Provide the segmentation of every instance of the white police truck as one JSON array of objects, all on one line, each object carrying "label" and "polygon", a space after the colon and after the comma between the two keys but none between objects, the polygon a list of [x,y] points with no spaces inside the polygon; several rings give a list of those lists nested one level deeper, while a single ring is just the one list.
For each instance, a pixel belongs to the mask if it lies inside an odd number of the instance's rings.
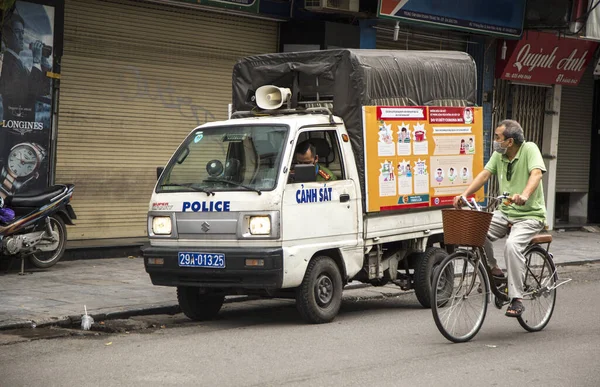
[{"label": "white police truck", "polygon": [[[344,49],[326,51],[261,55],[242,59],[233,68],[232,116],[225,121],[207,123],[190,131],[165,167],[158,170],[159,176],[149,204],[148,221],[149,244],[143,247],[145,268],[154,285],[177,287],[178,302],[185,315],[194,320],[210,319],[218,313],[227,295],[252,295],[295,299],[301,316],[310,323],[332,322],[340,309],[343,287],[353,280],[381,287],[390,282],[406,290],[414,289],[420,304],[430,307],[430,279],[433,268],[447,254],[443,244],[441,208],[464,187],[441,190],[438,196],[403,194],[399,178],[412,174],[403,167],[381,168],[383,162],[409,149],[400,145],[392,130],[393,146],[377,131],[402,124],[412,128],[412,141],[419,141],[419,118],[432,107],[449,107],[450,111],[439,115],[456,116],[454,109],[473,109],[476,91],[476,67],[469,54],[456,52],[418,52]],[[295,147],[307,139],[319,157],[314,165],[301,165],[294,162]],[[319,165],[328,169],[336,178],[318,178]],[[419,180],[415,177],[411,192],[435,179]],[[480,164],[480,154],[470,158]],[[428,152],[433,155],[431,138]]]}]

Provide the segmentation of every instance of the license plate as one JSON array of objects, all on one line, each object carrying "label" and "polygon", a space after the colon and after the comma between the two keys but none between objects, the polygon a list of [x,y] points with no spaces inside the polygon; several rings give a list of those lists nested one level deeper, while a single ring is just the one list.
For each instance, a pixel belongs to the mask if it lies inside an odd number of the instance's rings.
[{"label": "license plate", "polygon": [[196,267],[219,268],[225,268],[225,255],[220,253],[209,253],[187,252],[178,252],[178,262],[180,267]]}]

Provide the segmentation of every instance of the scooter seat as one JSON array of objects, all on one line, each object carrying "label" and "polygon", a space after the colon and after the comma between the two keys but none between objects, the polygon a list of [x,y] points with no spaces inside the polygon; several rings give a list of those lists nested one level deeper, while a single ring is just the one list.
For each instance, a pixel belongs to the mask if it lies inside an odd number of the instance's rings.
[{"label": "scooter seat", "polygon": [[36,207],[48,204],[57,196],[65,190],[66,186],[62,185],[56,185],[40,190],[35,190],[10,196],[5,199],[5,206],[10,207],[20,208],[27,207]]}]

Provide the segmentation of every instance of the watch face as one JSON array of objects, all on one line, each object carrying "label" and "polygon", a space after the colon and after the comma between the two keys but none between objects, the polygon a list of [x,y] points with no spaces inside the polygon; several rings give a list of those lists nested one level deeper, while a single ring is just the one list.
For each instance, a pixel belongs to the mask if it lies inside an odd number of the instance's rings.
[{"label": "watch face", "polygon": [[29,175],[35,171],[38,163],[38,158],[34,149],[29,145],[22,144],[24,145],[15,146],[9,155],[8,160],[8,167],[16,177],[24,177]]}]

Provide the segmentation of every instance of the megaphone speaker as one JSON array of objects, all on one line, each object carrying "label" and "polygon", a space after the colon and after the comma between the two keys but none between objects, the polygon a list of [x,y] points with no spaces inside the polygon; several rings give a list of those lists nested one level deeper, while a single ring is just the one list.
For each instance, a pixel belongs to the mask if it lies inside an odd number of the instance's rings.
[{"label": "megaphone speaker", "polygon": [[257,89],[255,94],[257,106],[262,109],[268,110],[277,109],[281,107],[291,96],[291,92],[289,88],[282,88],[275,86],[269,85],[265,85],[267,86],[262,86]]}]

